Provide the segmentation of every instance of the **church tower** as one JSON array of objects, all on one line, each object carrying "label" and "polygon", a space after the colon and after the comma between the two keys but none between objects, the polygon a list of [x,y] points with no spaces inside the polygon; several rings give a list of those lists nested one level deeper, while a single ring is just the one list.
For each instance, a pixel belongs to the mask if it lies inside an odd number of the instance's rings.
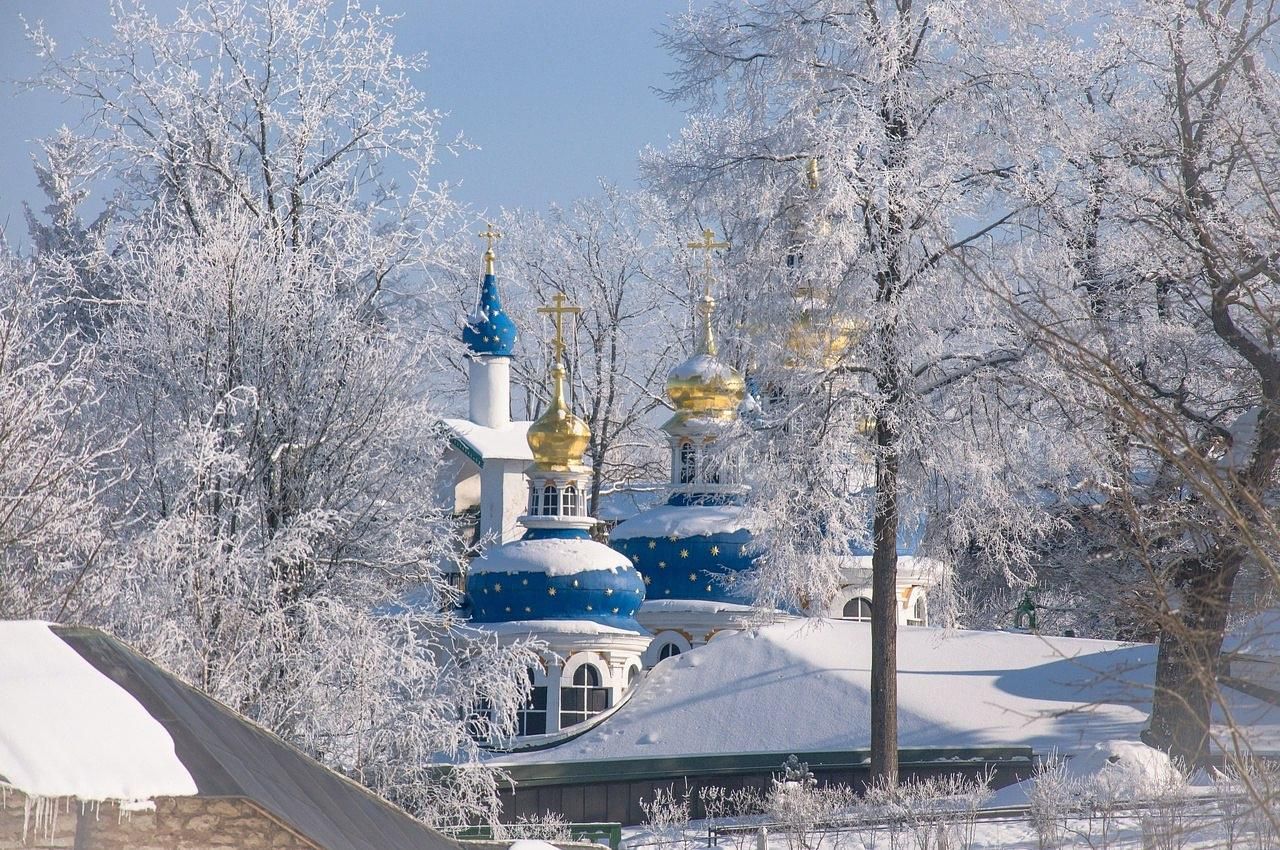
[{"label": "church tower", "polygon": [[468,373],[468,418],[447,418],[442,421],[451,445],[444,458],[441,501],[451,504],[455,514],[474,523],[473,545],[479,546],[504,543],[516,539],[524,532],[517,521],[525,506],[525,469],[532,457],[525,437],[530,422],[512,422],[510,412],[510,368],[518,336],[517,325],[503,308],[495,268],[494,242],[502,235],[490,225],[479,236],[487,241],[477,303],[460,331]]},{"label": "church tower", "polygon": [[645,578],[647,600],[639,614],[640,622],[656,635],[645,660],[649,665],[708,641],[718,633],[740,629],[751,612],[745,594],[733,584],[736,576],[752,566],[751,535],[744,520],[742,502],[747,489],[735,464],[725,463],[715,444],[730,435],[738,424],[738,409],[747,391],[742,373],[720,359],[714,331],[715,300],[711,293],[710,251],[729,245],[716,242],[710,230],[688,247],[707,251],[704,291],[698,303],[698,340],[694,354],[669,372],[666,389],[675,412],[662,427],[667,434],[671,453],[671,494],[666,504],[643,512],[617,526],[610,535],[611,544],[628,557]]},{"label": "church tower", "polygon": [[634,618],[645,597],[644,583],[628,559],[587,533],[595,523],[588,506],[590,469],[582,462],[591,435],[587,424],[573,413],[566,400],[563,321],[579,311],[557,294],[554,305],[539,310],[552,316],[555,326],[552,396],[541,416],[528,428],[527,441],[534,461],[528,466],[527,513],[519,519],[526,531],[521,539],[491,548],[470,564],[466,586],[472,624],[512,641],[534,636],[545,643],[540,668],[531,671],[532,696],[519,715],[521,736],[551,734],[585,722],[613,707],[640,675],[642,654],[651,638]]}]

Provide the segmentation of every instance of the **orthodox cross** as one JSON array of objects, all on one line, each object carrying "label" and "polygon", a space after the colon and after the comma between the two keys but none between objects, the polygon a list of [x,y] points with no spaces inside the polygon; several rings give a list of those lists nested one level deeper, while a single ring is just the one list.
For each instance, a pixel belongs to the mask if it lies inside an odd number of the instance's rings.
[{"label": "orthodox cross", "polygon": [[537,308],[537,312],[544,314],[551,315],[555,328],[555,336],[553,340],[554,354],[556,362],[561,361],[565,346],[563,331],[563,320],[565,315],[575,315],[581,313],[582,307],[571,305],[566,306],[567,297],[562,293],[556,293],[552,299],[554,306],[543,307]]},{"label": "orthodox cross", "polygon": [[730,242],[715,242],[715,232],[709,228],[703,230],[701,240],[687,243],[688,248],[704,251],[704,271],[705,275],[704,290],[704,295],[709,296],[712,276],[711,269],[711,251],[721,249],[726,249],[730,247]]},{"label": "orthodox cross", "polygon": [[492,223],[487,223],[485,231],[476,235],[480,238],[485,238],[487,241],[487,251],[492,251],[494,243],[497,239],[501,238],[502,234],[494,229]]},{"label": "orthodox cross", "polygon": [[487,241],[487,247],[484,255],[485,267],[485,274],[490,275],[494,274],[494,255],[493,246],[495,241],[503,235],[494,229],[492,223],[487,223],[486,231],[476,235],[480,238],[485,238]]}]

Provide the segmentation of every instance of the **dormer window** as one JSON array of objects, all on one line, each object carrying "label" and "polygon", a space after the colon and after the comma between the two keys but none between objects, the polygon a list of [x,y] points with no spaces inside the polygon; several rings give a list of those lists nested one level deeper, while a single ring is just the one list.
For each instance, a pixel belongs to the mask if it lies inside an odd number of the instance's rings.
[{"label": "dormer window", "polygon": [[692,442],[686,440],[681,442],[679,450],[679,483],[684,484],[694,483],[696,479],[697,465],[696,450]]}]

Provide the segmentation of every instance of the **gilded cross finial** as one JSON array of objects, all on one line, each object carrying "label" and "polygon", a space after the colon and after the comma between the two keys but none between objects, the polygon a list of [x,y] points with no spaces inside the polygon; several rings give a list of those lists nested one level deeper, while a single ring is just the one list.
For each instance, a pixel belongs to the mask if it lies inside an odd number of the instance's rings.
[{"label": "gilded cross finial", "polygon": [[485,265],[485,274],[488,275],[494,274],[494,262],[495,256],[493,248],[496,240],[502,237],[501,233],[495,230],[492,223],[487,223],[485,231],[476,235],[480,238],[485,238],[487,241],[486,251],[484,255]]},{"label": "gilded cross finial", "polygon": [[704,251],[704,297],[710,297],[712,279],[711,264],[711,252],[720,249],[726,249],[730,247],[730,243],[726,241],[720,242],[715,241],[715,233],[712,229],[708,228],[703,230],[700,241],[687,242],[687,248]]},{"label": "gilded cross finial", "polygon": [[555,336],[552,343],[556,362],[561,361],[565,347],[563,321],[565,315],[576,315],[581,313],[582,308],[574,305],[566,305],[567,297],[562,293],[556,293],[552,298],[553,306],[541,307],[536,310],[540,313],[551,315],[555,329]]}]

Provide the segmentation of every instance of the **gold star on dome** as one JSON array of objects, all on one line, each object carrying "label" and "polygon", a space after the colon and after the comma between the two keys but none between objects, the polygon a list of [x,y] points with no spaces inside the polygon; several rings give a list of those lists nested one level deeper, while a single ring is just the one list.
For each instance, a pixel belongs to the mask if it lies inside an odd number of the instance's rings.
[{"label": "gold star on dome", "polygon": [[502,584],[500,583],[495,583],[493,587],[495,592],[502,592]]},{"label": "gold star on dome", "polygon": [[643,580],[646,585],[651,585],[653,579],[648,575],[644,575]]},{"label": "gold star on dome", "polygon": [[610,596],[614,594],[614,589],[612,588],[606,588],[605,593],[606,596]]},{"label": "gold star on dome", "polygon": [[648,548],[651,549],[655,549],[656,547],[656,541],[652,540],[651,539],[648,543]]},{"label": "gold star on dome", "polygon": [[633,555],[632,558],[633,561],[638,564],[640,557],[639,555]]},{"label": "gold star on dome", "polygon": [[670,595],[671,591],[670,588],[668,588],[664,590],[664,594],[669,595]]},{"label": "gold star on dome", "polygon": [[483,593],[488,594],[489,590],[488,586],[481,589]]},{"label": "gold star on dome", "polygon": [[505,612],[507,613],[511,613],[512,609],[510,605],[505,607]]},{"label": "gold star on dome", "polygon": [[528,584],[528,580],[527,578],[522,580],[522,584],[523,586],[527,586]]},{"label": "gold star on dome", "polygon": [[705,588],[706,592],[710,592],[712,591],[712,587],[709,583]]},{"label": "gold star on dome", "polygon": [[713,556],[718,556],[720,553],[720,549],[718,545],[713,545],[710,549],[710,554]]},{"label": "gold star on dome", "polygon": [[554,587],[550,587],[549,586],[548,591],[549,596],[555,596],[557,593],[557,589]]},{"label": "gold star on dome", "polygon": [[677,542],[678,538],[677,536],[673,534],[674,535],[669,535],[667,539],[668,539],[669,542]]},{"label": "gold star on dome", "polygon": [[691,572],[689,575],[689,582],[693,582],[697,580],[697,576],[696,573]]},{"label": "gold star on dome", "polygon": [[573,587],[577,587],[579,586],[579,582],[576,578],[572,580],[572,585]]},{"label": "gold star on dome", "polygon": [[746,556],[747,554],[747,546],[743,544],[740,548],[740,555],[742,556]]},{"label": "gold star on dome", "polygon": [[618,607],[615,607],[611,609],[612,614],[616,615],[620,612]]},{"label": "gold star on dome", "polygon": [[679,554],[681,558],[689,558],[689,549],[681,549]]},{"label": "gold star on dome", "polygon": [[525,606],[524,611],[526,613],[531,613],[532,611],[531,607],[527,606]]},{"label": "gold star on dome", "polygon": [[586,607],[586,611],[591,612],[593,609],[592,605],[588,604]]},{"label": "gold star on dome", "polygon": [[658,565],[660,569],[665,569],[667,565],[665,561],[659,561]]}]

